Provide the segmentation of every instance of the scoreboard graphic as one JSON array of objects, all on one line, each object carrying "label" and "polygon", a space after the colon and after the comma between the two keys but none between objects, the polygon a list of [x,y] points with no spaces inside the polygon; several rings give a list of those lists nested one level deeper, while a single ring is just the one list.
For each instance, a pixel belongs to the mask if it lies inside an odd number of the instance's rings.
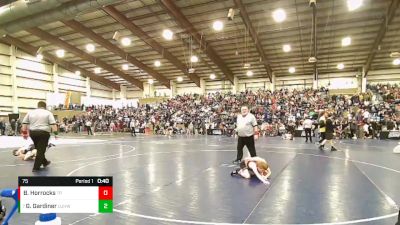
[{"label": "scoreboard graphic", "polygon": [[19,206],[18,208],[20,213],[113,213],[113,181],[112,177],[19,177],[18,180],[19,186],[18,190],[19,200]]}]

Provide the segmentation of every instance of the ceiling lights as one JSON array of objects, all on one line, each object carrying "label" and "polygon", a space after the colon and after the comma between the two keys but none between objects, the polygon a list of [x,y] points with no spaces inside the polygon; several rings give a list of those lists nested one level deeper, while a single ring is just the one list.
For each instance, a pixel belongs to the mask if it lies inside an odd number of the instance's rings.
[{"label": "ceiling lights", "polygon": [[295,67],[289,67],[288,71],[290,72],[288,73],[292,73],[292,74],[296,72],[296,71]]},{"label": "ceiling lights", "polygon": [[163,31],[162,36],[167,40],[172,40],[173,38],[173,32],[171,30],[167,29],[166,29],[164,30]]},{"label": "ceiling lights", "polygon": [[213,25],[213,29],[216,31],[221,31],[223,29],[224,25],[221,21],[218,20],[214,22]]},{"label": "ceiling lights", "polygon": [[65,56],[65,50],[61,49],[58,49],[56,52],[57,57],[62,58]]},{"label": "ceiling lights", "polygon": [[362,6],[363,2],[363,0],[347,0],[347,6],[349,11],[353,11],[357,9]]},{"label": "ceiling lights", "polygon": [[181,77],[177,77],[177,81],[180,82],[184,81],[183,80],[183,78]]},{"label": "ceiling lights", "polygon": [[395,66],[400,65],[400,58],[395,59],[393,61],[393,65],[397,65]]},{"label": "ceiling lights", "polygon": [[284,46],[283,44],[283,51],[286,52],[290,52],[291,50],[291,46],[289,44],[285,44]]},{"label": "ceiling lights", "polygon": [[154,64],[156,67],[160,67],[161,66],[161,62],[158,60],[157,59],[154,63]]},{"label": "ceiling lights", "polygon": [[339,63],[337,66],[337,69],[341,70],[345,68],[343,67],[345,67],[343,63]]},{"label": "ceiling lights", "polygon": [[214,74],[210,74],[210,79],[214,80],[216,77],[216,75]]},{"label": "ceiling lights", "polygon": [[148,79],[148,83],[151,84],[155,83],[154,82],[154,80],[152,79]]},{"label": "ceiling lights", "polygon": [[349,46],[351,43],[351,37],[344,37],[341,42],[343,47]]},{"label": "ceiling lights", "polygon": [[282,9],[278,8],[280,9],[275,9],[277,10],[273,11],[272,16],[275,21],[275,22],[279,23],[283,22],[286,18],[286,12]]},{"label": "ceiling lights", "polygon": [[82,73],[78,70],[79,71],[75,71],[75,75],[78,76],[82,75],[80,74]]},{"label": "ceiling lights", "polygon": [[87,44],[86,46],[86,50],[89,52],[94,52],[95,50],[95,46],[94,45],[90,43],[91,44]]},{"label": "ceiling lights", "polygon": [[128,70],[129,69],[129,65],[127,64],[123,64],[122,67],[123,70]]},{"label": "ceiling lights", "polygon": [[101,68],[100,67],[96,67],[94,70],[95,74],[97,74],[101,73]]},{"label": "ceiling lights", "polygon": [[36,57],[38,60],[42,60],[43,59],[43,55],[41,54],[37,54]]},{"label": "ceiling lights", "polygon": [[195,63],[199,61],[197,60],[199,60],[197,56],[193,55],[192,55],[190,59],[192,63]]},{"label": "ceiling lights", "polygon": [[248,70],[246,74],[246,75],[250,77],[253,76],[253,72],[250,70]]},{"label": "ceiling lights", "polygon": [[127,46],[131,45],[131,39],[129,37],[125,37],[121,39],[121,43],[123,46]]}]

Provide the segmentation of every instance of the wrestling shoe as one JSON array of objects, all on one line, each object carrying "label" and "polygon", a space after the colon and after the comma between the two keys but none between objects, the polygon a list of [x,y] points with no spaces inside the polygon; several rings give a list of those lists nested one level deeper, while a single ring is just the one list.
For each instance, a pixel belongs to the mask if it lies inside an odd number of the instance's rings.
[{"label": "wrestling shoe", "polygon": [[335,147],[331,147],[331,151],[337,151],[337,149]]},{"label": "wrestling shoe", "polygon": [[48,160],[47,162],[43,164],[44,169],[45,168],[51,164],[51,161]]},{"label": "wrestling shoe", "polygon": [[241,160],[237,159],[231,162],[234,164],[240,164]]},{"label": "wrestling shoe", "polygon": [[241,169],[237,169],[233,171],[229,174],[232,176],[238,175],[238,171]]}]

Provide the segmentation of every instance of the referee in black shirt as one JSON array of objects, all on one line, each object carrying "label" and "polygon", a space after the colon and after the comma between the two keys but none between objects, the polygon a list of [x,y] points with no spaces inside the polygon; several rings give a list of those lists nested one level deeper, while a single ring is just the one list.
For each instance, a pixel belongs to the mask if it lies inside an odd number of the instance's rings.
[{"label": "referee in black shirt", "polygon": [[34,145],[37,150],[37,154],[35,159],[34,166],[32,172],[36,172],[39,171],[41,166],[46,167],[51,163],[47,160],[45,156],[46,147],[47,147],[50,136],[51,130],[56,136],[58,133],[56,123],[53,115],[50,111],[46,110],[46,103],[41,100],[38,104],[38,108],[30,112],[24,117],[23,121],[22,134],[25,139],[29,138],[28,137],[28,127],[29,129],[29,135],[34,143]]}]

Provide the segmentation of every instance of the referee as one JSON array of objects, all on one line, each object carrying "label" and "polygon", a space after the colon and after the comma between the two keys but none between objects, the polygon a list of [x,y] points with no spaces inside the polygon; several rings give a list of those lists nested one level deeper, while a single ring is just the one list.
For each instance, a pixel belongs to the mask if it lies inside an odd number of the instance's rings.
[{"label": "referee", "polygon": [[257,122],[255,117],[253,114],[249,113],[249,110],[247,106],[242,106],[241,109],[241,115],[238,115],[237,120],[237,129],[238,137],[237,152],[237,156],[236,160],[233,161],[233,163],[239,163],[241,160],[243,156],[243,150],[244,146],[246,146],[250,153],[251,157],[255,157],[256,155],[255,143],[254,140],[259,138],[258,137],[258,133]]},{"label": "referee", "polygon": [[28,126],[29,128],[29,135],[34,143],[37,150],[37,154],[35,159],[34,166],[32,172],[39,172],[41,165],[43,165],[43,167],[47,167],[51,162],[46,159],[45,154],[46,149],[50,136],[51,130],[56,136],[58,133],[56,123],[53,115],[50,111],[46,110],[46,102],[41,101],[37,103],[38,109],[31,111],[24,117],[23,121],[22,134],[25,139],[29,138],[28,137]]}]

